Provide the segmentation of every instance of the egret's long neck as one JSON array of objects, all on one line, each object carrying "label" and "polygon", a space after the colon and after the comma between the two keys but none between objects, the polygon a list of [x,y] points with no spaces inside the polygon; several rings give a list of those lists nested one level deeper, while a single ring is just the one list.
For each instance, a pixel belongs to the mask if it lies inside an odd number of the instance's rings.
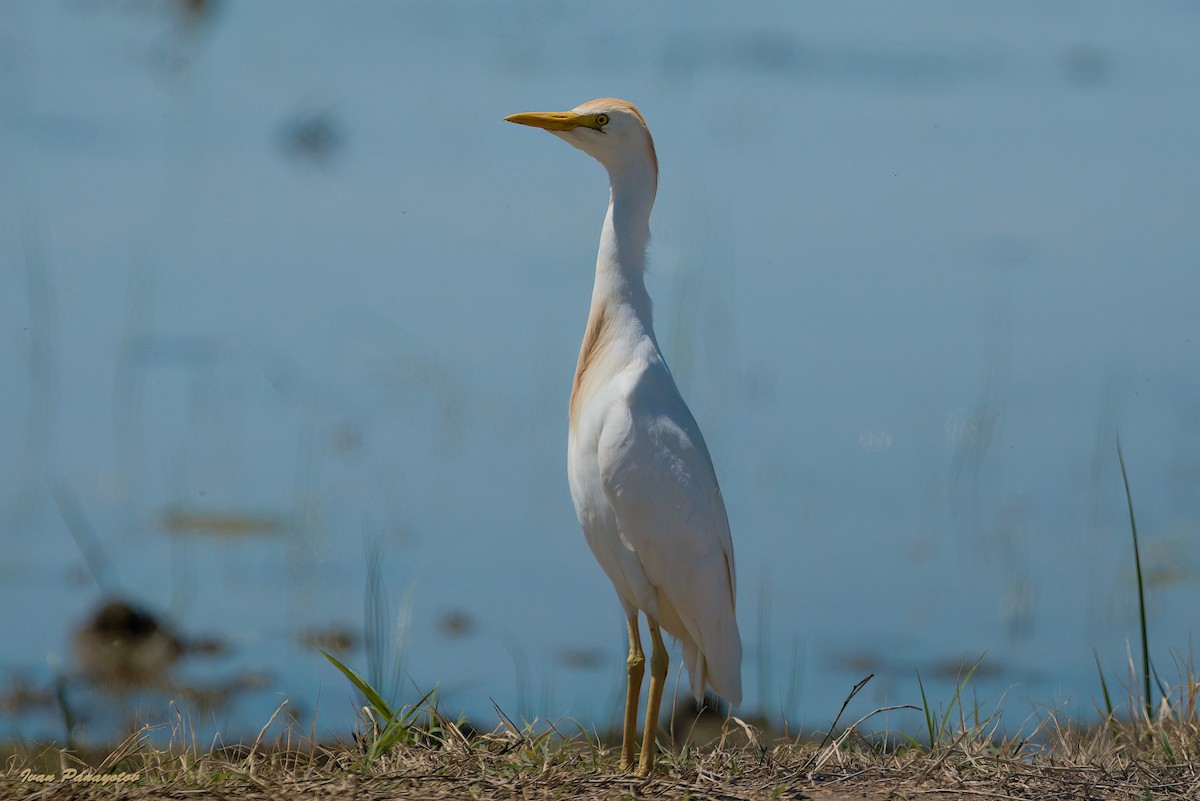
[{"label": "egret's long neck", "polygon": [[610,174],[611,197],[601,234],[591,306],[578,361],[569,404],[570,429],[575,432],[582,401],[596,381],[595,375],[603,377],[605,368],[612,369],[610,353],[635,346],[647,337],[657,346],[652,327],[651,302],[644,283],[645,255],[649,237],[649,218],[655,195],[656,175],[652,168]]},{"label": "egret's long neck", "polygon": [[646,290],[644,279],[646,250],[649,238],[649,219],[655,196],[656,177],[647,171],[611,174],[611,196],[600,239],[592,301],[592,312],[597,313],[599,307],[617,303],[635,316],[650,334],[652,322],[651,300]]}]

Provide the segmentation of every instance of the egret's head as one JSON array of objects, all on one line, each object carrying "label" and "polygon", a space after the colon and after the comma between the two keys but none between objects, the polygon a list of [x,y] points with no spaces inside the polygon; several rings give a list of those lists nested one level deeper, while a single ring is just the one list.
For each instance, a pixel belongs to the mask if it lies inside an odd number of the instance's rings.
[{"label": "egret's head", "polygon": [[587,102],[568,112],[533,112],[516,114],[506,117],[506,121],[545,129],[600,161],[613,177],[631,170],[648,173],[657,182],[657,161],[652,138],[640,111],[627,101],[611,98],[603,98]]}]

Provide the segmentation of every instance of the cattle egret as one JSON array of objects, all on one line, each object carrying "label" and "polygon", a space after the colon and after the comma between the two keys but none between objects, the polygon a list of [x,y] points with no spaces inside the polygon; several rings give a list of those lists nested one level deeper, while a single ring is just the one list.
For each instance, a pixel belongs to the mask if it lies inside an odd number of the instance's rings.
[{"label": "cattle egret", "polygon": [[657,189],[658,170],[653,141],[641,113],[630,102],[599,98],[567,112],[520,113],[505,120],[546,130],[597,159],[610,175],[610,201],[601,233],[590,308],[569,401],[568,478],[573,502],[588,545],[614,586],[626,614],[630,644],[621,769],[628,770],[634,766],[637,713],[645,662],[639,628],[638,610],[646,615],[652,645],[649,696],[637,773],[647,776],[653,767],[659,711],[669,661],[659,627],[680,640],[693,696],[700,701],[706,683],[735,706],[740,703],[742,646],[735,616],[736,581],[733,550],[727,515],[711,459],[697,423],[680,394],[656,340],[644,274],[650,215]]}]

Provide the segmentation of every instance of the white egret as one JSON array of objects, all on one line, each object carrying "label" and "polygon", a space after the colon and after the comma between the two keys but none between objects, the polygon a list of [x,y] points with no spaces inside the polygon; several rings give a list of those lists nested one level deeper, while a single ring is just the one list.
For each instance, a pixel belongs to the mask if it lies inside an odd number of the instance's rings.
[{"label": "white egret", "polygon": [[640,111],[628,102],[611,98],[594,100],[569,111],[514,114],[506,121],[545,129],[600,161],[610,176],[610,201],[601,232],[591,304],[569,402],[568,479],[577,515],[589,546],[615,588],[627,617],[630,644],[621,769],[633,768],[638,704],[645,663],[637,612],[645,613],[652,642],[650,686],[638,773],[645,776],[653,768],[659,711],[669,661],[659,627],[680,640],[693,694],[700,701],[706,683],[735,706],[740,703],[742,646],[735,616],[736,581],[733,550],[727,515],[711,459],[698,425],[679,392],[655,338],[644,273],[650,214],[656,195],[658,171],[653,141]]}]

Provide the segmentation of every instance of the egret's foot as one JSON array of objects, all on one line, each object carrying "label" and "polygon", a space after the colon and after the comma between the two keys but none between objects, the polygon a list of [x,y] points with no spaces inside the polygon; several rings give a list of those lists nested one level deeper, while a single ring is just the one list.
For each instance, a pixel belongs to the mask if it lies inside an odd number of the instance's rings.
[{"label": "egret's foot", "polygon": [[652,746],[651,755],[647,760],[645,748],[643,749],[642,758],[637,768],[636,775],[641,778],[646,778],[650,776],[654,769],[655,758],[656,756],[655,750]]}]

